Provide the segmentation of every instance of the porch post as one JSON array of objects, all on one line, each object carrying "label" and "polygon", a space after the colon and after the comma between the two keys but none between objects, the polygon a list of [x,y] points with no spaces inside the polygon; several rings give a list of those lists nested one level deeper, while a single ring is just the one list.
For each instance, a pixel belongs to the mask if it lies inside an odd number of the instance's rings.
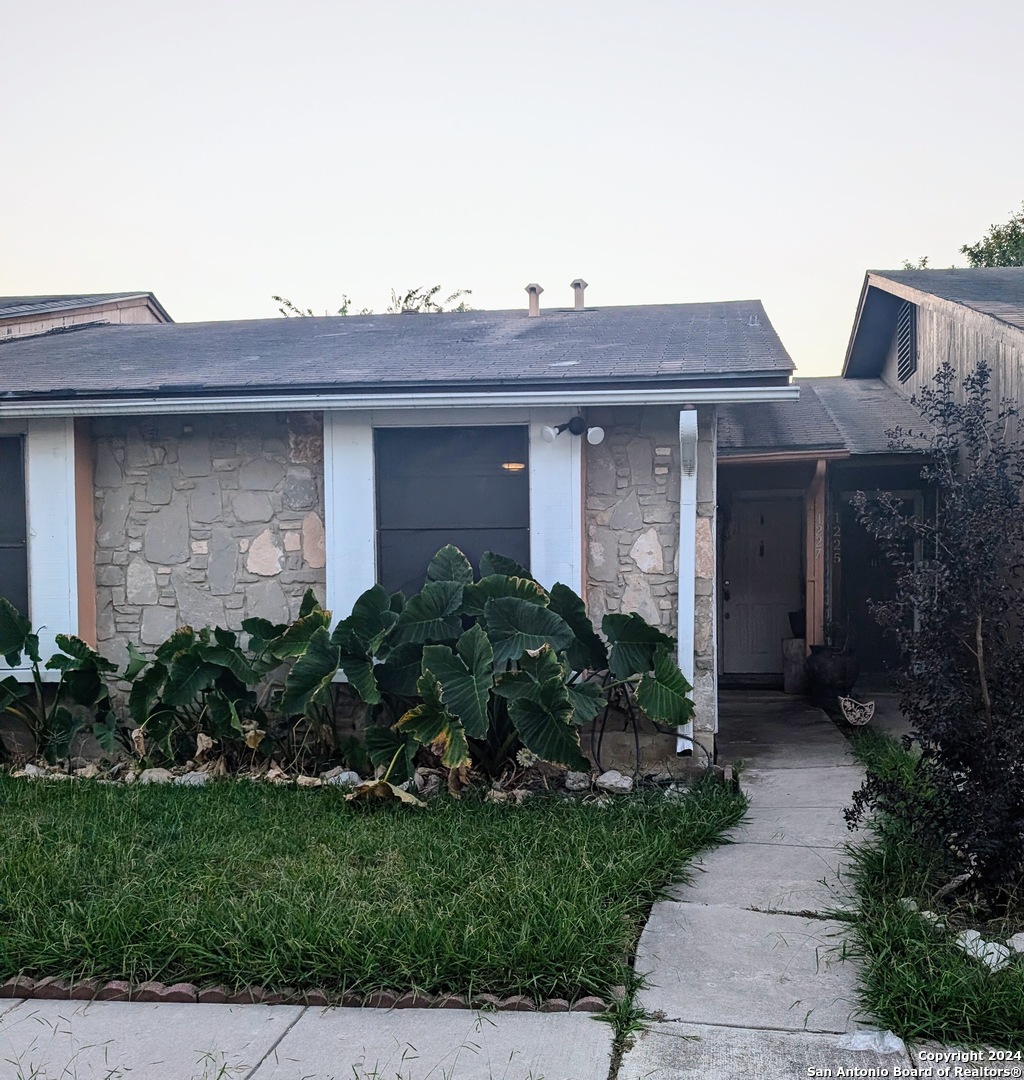
[{"label": "porch post", "polygon": [[[678,558],[678,666],[691,686],[694,681],[695,583],[696,559],[697,464],[698,413],[692,406],[679,413],[680,477],[680,500]],[[693,752],[694,725],[691,721],[677,729],[676,753]]]},{"label": "porch post", "polygon": [[805,505],[806,623],[805,645],[808,656],[812,645],[822,644],[824,636],[825,562],[824,553],[825,511],[825,480],[827,465],[826,460],[818,459],[813,476],[805,494]]}]

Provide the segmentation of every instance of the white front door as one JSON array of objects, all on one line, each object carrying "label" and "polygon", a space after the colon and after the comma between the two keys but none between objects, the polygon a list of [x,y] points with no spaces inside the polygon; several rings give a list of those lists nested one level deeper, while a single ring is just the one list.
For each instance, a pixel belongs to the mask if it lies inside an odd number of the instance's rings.
[{"label": "white front door", "polygon": [[801,550],[803,503],[799,497],[755,500],[736,499],[733,503],[728,535],[725,541],[722,574],[722,671],[729,674],[758,674],[781,673],[783,669],[782,640],[792,636],[787,613],[803,607]]}]

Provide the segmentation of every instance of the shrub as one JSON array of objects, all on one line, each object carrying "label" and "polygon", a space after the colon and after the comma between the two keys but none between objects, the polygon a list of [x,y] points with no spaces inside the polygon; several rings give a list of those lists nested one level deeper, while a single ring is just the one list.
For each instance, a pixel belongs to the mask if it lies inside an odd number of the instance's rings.
[{"label": "shrub", "polygon": [[431,559],[422,591],[408,598],[377,585],[360,595],[351,614],[330,631],[319,627],[289,673],[280,705],[287,714],[306,712],[325,700],[340,669],[356,695],[371,708],[373,721],[365,737],[374,764],[389,766],[396,781],[408,775],[419,747],[430,747],[444,767],[457,773],[475,764],[494,777],[517,750],[523,747],[543,761],[574,769],[590,768],[580,746],[579,729],[605,707],[609,693],[633,685],[638,705],[656,722],[679,726],[692,716],[691,688],[671,656],[675,641],[634,614],[608,614],[601,623],[607,646],[588,619],[582,599],[561,583],[546,591],[518,563],[485,552],[478,581],[465,554],[449,545]]},{"label": "shrub", "polygon": [[[954,873],[991,906],[1024,883],[1024,651],[1021,647],[1024,606],[1021,560],[1024,549],[1024,448],[1013,436],[1018,410],[1011,401],[992,402],[990,369],[983,362],[962,380],[961,396],[953,368],[947,363],[915,401],[929,426],[930,460],[921,477],[935,489],[937,505],[933,519],[914,520],[894,495],[870,502],[861,494],[858,503],[863,522],[883,546],[897,573],[896,599],[873,606],[877,620],[896,634],[903,655],[896,679],[900,705],[921,748],[919,788],[909,795],[901,777],[872,775],[856,797],[851,823],[872,806],[900,820],[923,842],[949,855]],[[895,449],[905,446],[910,432],[892,432]]]}]

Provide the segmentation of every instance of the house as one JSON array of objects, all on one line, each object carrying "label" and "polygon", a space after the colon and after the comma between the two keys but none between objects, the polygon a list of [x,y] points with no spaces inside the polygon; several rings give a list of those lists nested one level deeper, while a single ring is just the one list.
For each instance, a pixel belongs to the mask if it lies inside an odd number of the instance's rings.
[{"label": "house", "polygon": [[0,341],[59,330],[78,329],[89,326],[115,324],[163,323],[173,321],[151,292],[138,293],[114,293],[90,295],[68,295],[13,297],[0,297]]},{"label": "house", "polygon": [[150,649],[180,624],[235,626],[250,615],[282,620],[295,615],[304,590],[311,588],[340,616],[377,579],[390,588],[414,586],[430,553],[452,541],[475,559],[487,548],[515,556],[546,586],[560,580],[583,594],[596,621],[607,611],[634,610],[678,637],[680,667],[695,685],[695,738],[711,752],[717,727],[716,534],[718,412],[741,418],[796,400],[792,363],[759,301],[603,308],[587,306],[578,280],[573,307],[541,310],[539,286],[529,285],[529,309],[208,323],[135,322],[16,337],[0,345],[0,479],[25,509],[23,540],[0,565],[0,591],[20,592],[47,651],[56,632],[74,630],[114,658],[131,643]]},{"label": "house", "polygon": [[888,430],[921,431],[924,423],[912,399],[947,360],[964,375],[984,358],[993,370],[992,393],[1024,401],[1024,268],[875,271],[866,273],[841,377],[800,380],[801,394],[798,402],[773,402],[758,410],[719,409],[719,572],[720,678],[735,684],[778,683],[783,678],[783,640],[804,638],[789,626],[789,612],[806,621],[806,647],[822,644],[831,626],[852,645],[867,681],[896,660],[895,643],[874,623],[868,603],[891,596],[894,584],[887,561],[858,520],[850,501],[856,490],[899,492],[918,516],[929,513],[931,495],[921,480],[925,441],[913,439],[900,453],[891,450]]}]

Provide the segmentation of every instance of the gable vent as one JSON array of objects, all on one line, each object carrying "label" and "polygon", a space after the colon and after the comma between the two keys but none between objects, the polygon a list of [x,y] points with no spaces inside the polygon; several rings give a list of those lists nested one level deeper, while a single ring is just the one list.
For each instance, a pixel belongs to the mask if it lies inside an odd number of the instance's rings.
[{"label": "gable vent", "polygon": [[917,364],[916,306],[904,301],[899,310],[896,329],[896,346],[897,374],[900,382],[904,383],[916,372]]}]

